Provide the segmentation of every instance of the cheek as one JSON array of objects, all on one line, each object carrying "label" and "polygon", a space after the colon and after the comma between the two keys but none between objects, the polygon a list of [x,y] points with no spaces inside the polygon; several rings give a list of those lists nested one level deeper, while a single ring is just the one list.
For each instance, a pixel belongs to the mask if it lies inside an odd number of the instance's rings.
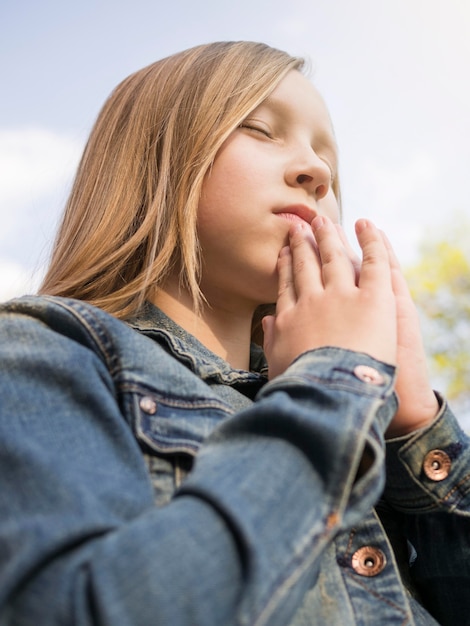
[{"label": "cheek", "polygon": [[233,213],[233,208],[230,204],[231,196],[230,192],[224,185],[220,185],[215,176],[204,183],[198,207],[196,225],[198,237],[204,252],[208,248],[216,247],[217,241],[225,238],[230,222],[229,216]]},{"label": "cheek", "polygon": [[222,158],[216,161],[212,170],[203,183],[200,200],[198,205],[197,224],[201,232],[213,233],[219,231],[235,230],[242,220],[251,217],[250,207],[259,194],[259,185],[245,162],[242,166],[237,162]]},{"label": "cheek", "polygon": [[252,143],[247,141],[246,137],[239,135],[232,135],[219,151],[210,170],[206,176],[202,188],[201,201],[208,206],[224,205],[231,202],[232,204],[244,198],[249,198],[259,187],[259,182],[265,178],[267,168],[262,156],[253,147]]},{"label": "cheek", "polygon": [[233,182],[237,180],[236,173],[229,166],[229,164],[222,154],[215,161],[212,167],[206,176],[202,185],[201,194],[198,209],[198,216],[201,220],[205,220],[209,218],[213,215],[215,217],[231,199],[235,190]]},{"label": "cheek", "polygon": [[216,223],[221,211],[217,210],[221,203],[221,199],[224,193],[218,182],[216,173],[212,172],[207,177],[203,183],[197,213],[197,229],[203,234],[215,221]]}]

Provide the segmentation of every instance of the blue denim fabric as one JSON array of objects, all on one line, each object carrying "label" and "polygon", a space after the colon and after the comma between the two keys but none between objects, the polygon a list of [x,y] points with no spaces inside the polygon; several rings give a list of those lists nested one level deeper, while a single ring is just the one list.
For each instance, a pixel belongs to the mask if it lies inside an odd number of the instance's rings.
[{"label": "blue denim fabric", "polygon": [[[203,626],[309,624],[322,626],[436,624],[417,598],[445,624],[464,624],[468,614],[470,444],[445,404],[432,427],[385,446],[383,434],[395,410],[394,369],[363,354],[332,348],[311,351],[298,358],[283,375],[268,383],[262,372],[262,356],[253,349],[251,373],[233,370],[150,304],[139,318],[125,324],[86,303],[50,297],[26,297],[1,306],[0,317],[0,625],[76,625],[145,626],[156,624]],[[448,478],[436,483],[422,473],[423,457],[434,448],[446,448],[453,463]],[[382,550],[385,566],[372,576],[359,572],[354,556],[366,546]],[[374,385],[358,375],[358,365],[376,368],[383,380]],[[409,568],[409,554],[417,557]]]}]

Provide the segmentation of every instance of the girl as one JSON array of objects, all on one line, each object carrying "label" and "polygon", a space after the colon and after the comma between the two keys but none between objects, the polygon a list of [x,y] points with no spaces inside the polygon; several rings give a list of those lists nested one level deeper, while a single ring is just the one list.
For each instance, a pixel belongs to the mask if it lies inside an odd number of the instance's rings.
[{"label": "girl", "polygon": [[[267,624],[461,624],[469,604],[461,587],[468,582],[470,445],[443,399],[432,393],[427,380],[416,314],[387,239],[367,220],[355,225],[363,261],[353,257],[339,227],[339,196],[336,143],[327,110],[318,92],[302,73],[303,61],[261,44],[238,42],[199,46],[153,64],[125,80],[106,102],[86,146],[40,294],[4,304],[0,318],[0,426],[1,430],[0,607],[1,624],[93,624],[117,626]],[[251,337],[264,341],[266,357]]]}]

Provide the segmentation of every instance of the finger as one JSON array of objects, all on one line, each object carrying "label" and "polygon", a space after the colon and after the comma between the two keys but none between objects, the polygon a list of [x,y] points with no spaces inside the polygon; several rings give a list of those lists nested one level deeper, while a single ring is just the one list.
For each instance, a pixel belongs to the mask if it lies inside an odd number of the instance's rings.
[{"label": "finger", "polygon": [[[404,345],[409,344],[414,345],[413,351],[416,358],[417,355],[416,345],[419,344],[422,349],[422,357],[425,361],[424,350],[422,346],[419,315],[409,289],[408,284],[401,270],[400,265],[392,246],[385,233],[381,232],[382,237],[389,256],[391,271],[391,282],[397,308],[398,334],[399,343]],[[415,340],[411,339],[413,335],[417,336],[419,340],[417,344]]]},{"label": "finger", "polygon": [[297,299],[294,283],[292,264],[292,258],[290,249],[287,245],[281,251],[279,255],[277,267],[278,269],[278,293],[276,305],[276,313],[289,308],[294,305]]},{"label": "finger", "polygon": [[391,266],[395,269],[400,269],[400,265],[397,257],[390,241],[384,231],[379,231],[385,246],[387,250],[387,253],[389,257]]},{"label": "finger", "polygon": [[407,297],[411,299],[411,297],[407,283],[401,269],[400,264],[391,243],[385,233],[381,230],[381,235],[388,254],[392,275],[392,285],[395,295],[401,297]]},{"label": "finger", "polygon": [[321,216],[317,216],[312,223],[312,227],[318,247],[321,263],[321,268],[323,283],[325,287],[331,284],[339,286],[347,286],[354,285],[356,281],[354,268],[351,260],[346,250],[340,233],[332,221],[325,217]]},{"label": "finger", "polygon": [[335,224],[336,229],[338,232],[341,240],[345,249],[347,255],[351,262],[354,269],[356,285],[358,282],[360,272],[361,260],[359,256],[356,252],[352,247],[341,225],[339,224]]},{"label": "finger", "polygon": [[385,290],[391,287],[391,261],[382,235],[371,221],[364,219],[356,221],[356,233],[363,255],[358,286],[372,286],[378,290]]},{"label": "finger", "polygon": [[265,354],[269,357],[274,339],[274,333],[275,317],[271,315],[262,318],[262,324],[263,334],[264,338],[263,347]]},{"label": "finger", "polygon": [[306,224],[298,224],[289,232],[290,238],[290,246],[292,262],[292,275],[295,292],[298,299],[304,293],[311,293],[319,289],[323,289],[319,256],[316,243],[311,228]]}]

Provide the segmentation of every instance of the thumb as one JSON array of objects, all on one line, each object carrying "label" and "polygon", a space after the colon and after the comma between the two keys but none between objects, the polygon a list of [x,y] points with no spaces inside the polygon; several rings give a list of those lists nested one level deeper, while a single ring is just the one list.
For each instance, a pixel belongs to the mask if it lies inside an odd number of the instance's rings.
[{"label": "thumb", "polygon": [[273,343],[274,335],[274,331],[275,315],[268,315],[262,318],[262,325],[264,336],[263,347],[265,354],[269,362],[269,357]]}]

